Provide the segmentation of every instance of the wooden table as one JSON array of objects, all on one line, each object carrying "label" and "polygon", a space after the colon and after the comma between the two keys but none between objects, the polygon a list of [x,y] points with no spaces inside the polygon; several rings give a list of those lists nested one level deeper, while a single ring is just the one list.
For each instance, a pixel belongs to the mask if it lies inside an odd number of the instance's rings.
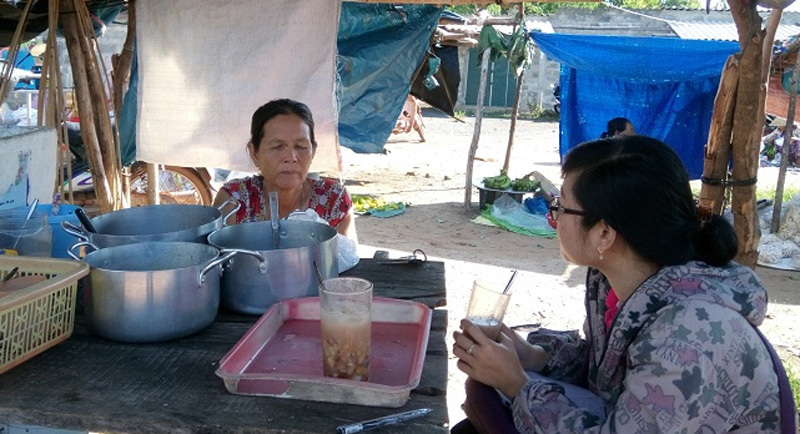
[{"label": "wooden table", "polygon": [[[201,332],[186,338],[164,343],[146,344],[124,344],[107,341],[88,332],[82,317],[78,316],[74,333],[70,339],[0,376],[0,424],[45,427],[73,430],[127,432],[283,432],[288,433],[335,432],[337,426],[428,406],[434,410],[427,416],[394,426],[387,431],[393,433],[446,432],[448,421],[446,394],[448,350],[444,340],[447,324],[447,311],[435,308],[421,382],[411,393],[411,400],[403,407],[395,409],[272,398],[234,395],[227,392],[222,380],[214,374],[220,360],[252,325],[259,318],[222,312],[211,326]],[[362,259],[357,266],[342,275],[367,278],[374,283],[374,295],[418,301],[432,307],[443,306],[446,300],[444,266],[442,262],[429,261],[421,264],[391,264],[375,259]]]}]

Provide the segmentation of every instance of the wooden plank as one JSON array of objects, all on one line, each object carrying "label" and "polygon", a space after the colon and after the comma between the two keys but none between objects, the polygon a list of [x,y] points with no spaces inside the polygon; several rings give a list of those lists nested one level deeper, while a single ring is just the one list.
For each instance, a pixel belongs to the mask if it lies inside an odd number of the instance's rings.
[{"label": "wooden plank", "polygon": [[[259,317],[222,313],[207,329],[186,338],[163,343],[129,344],[110,342],[93,335],[88,329],[83,318],[79,316],[72,338],[4,374],[0,379],[0,421],[9,424],[40,426],[74,430],[97,431],[170,433],[177,432],[334,432],[339,425],[375,418],[415,408],[430,407],[434,412],[424,417],[391,428],[392,433],[446,432],[448,421],[446,397],[448,354],[445,338],[447,327],[447,310],[434,309],[425,362],[419,386],[412,390],[408,404],[396,409],[293,400],[277,398],[233,395],[227,391],[222,380],[215,375],[219,361]],[[382,264],[378,261],[362,260],[361,269],[353,269],[351,274],[358,277],[374,276],[378,296],[399,291],[410,297],[415,294],[413,288],[398,289],[397,285],[417,284],[416,295],[426,298],[441,291],[444,298],[444,263],[431,261],[419,266]]]},{"label": "wooden plank", "polygon": [[[710,127],[708,142],[705,148],[703,177],[713,180],[727,180],[731,146],[731,134],[733,126],[733,118],[735,106],[735,100],[739,74],[739,66],[738,55],[729,56],[723,69],[721,78],[715,98]],[[719,185],[703,182],[700,193],[700,205],[709,208],[715,214],[722,214],[724,202],[725,187],[720,181]]]},{"label": "wooden plank", "polygon": [[[481,5],[498,4],[502,6],[527,2],[532,0],[405,0],[401,3],[408,4],[421,4],[444,5],[453,5],[472,4]],[[349,2],[362,3],[386,3],[386,0],[345,0]],[[558,3],[575,2],[574,0],[543,0],[539,3]],[[576,2],[585,3],[598,3],[603,0],[579,0]]]},{"label": "wooden plank", "polygon": [[[412,392],[411,402],[400,409],[375,408],[264,397],[238,396],[227,392],[221,379],[214,374],[219,361],[246,328],[239,324],[214,324],[212,333],[230,335],[230,342],[209,342],[203,347],[182,340],[174,343],[135,345],[109,343],[82,331],[78,339],[71,339],[7,373],[0,385],[0,394],[5,397],[0,404],[0,420],[11,423],[94,431],[150,432],[263,430],[267,432],[333,432],[338,425],[420,407],[431,407],[435,411],[423,421],[400,427],[392,432],[442,431],[447,419],[446,397],[447,356],[427,354],[420,387]],[[430,338],[438,349],[444,344],[444,333],[437,331]]]},{"label": "wooden plank", "polygon": [[341,274],[341,276],[361,277],[374,282],[373,296],[388,297],[421,302],[431,307],[446,306],[446,284],[444,263],[439,261],[427,261],[419,264],[405,263],[398,263],[390,261],[368,258],[362,258],[354,268]]}]

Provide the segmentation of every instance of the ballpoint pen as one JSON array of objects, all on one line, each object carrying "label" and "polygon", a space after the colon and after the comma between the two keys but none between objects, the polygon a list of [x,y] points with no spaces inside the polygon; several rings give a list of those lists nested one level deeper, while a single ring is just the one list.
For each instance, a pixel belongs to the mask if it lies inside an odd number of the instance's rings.
[{"label": "ballpoint pen", "polygon": [[432,408],[419,408],[421,409],[412,410],[383,417],[365,421],[340,426],[336,429],[338,434],[350,434],[385,426],[393,425],[415,418],[423,416],[431,412]]}]

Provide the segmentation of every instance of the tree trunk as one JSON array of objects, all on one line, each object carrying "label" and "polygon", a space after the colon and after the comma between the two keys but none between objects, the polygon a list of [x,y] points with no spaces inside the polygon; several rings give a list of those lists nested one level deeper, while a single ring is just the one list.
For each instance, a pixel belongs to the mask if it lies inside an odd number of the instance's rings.
[{"label": "tree trunk", "polygon": [[510,165],[510,161],[513,145],[514,136],[516,125],[516,120],[517,120],[522,88],[524,79],[524,73],[517,77],[517,82],[514,105],[512,109],[510,124],[508,144],[504,162],[503,168],[507,173]]},{"label": "tree trunk", "polygon": [[464,205],[468,210],[471,206],[472,184],[472,177],[475,155],[477,151],[481,128],[482,118],[482,112],[484,97],[488,79],[488,74],[489,60],[491,53],[491,48],[487,48],[482,54],[481,75],[476,106],[475,122],[474,127],[472,140],[468,154]]},{"label": "tree trunk", "polygon": [[[524,79],[524,70],[517,78],[514,105],[512,108],[510,123],[508,144],[504,162],[503,168],[507,173],[510,165],[510,161],[513,145],[514,135],[516,126],[516,122],[518,115],[519,107]],[[518,6],[518,17],[524,17],[524,3],[520,3]],[[515,24],[512,31],[512,35],[517,29],[517,24]]]},{"label": "tree trunk", "polygon": [[761,29],[761,19],[756,10],[756,2],[745,4],[736,0],[728,0],[739,33],[741,52],[739,81],[736,98],[732,137],[732,153],[733,157],[732,176],[732,186],[733,196],[731,209],[734,217],[734,226],[739,242],[739,249],[736,260],[744,265],[754,268],[756,264],[760,234],[756,205],[755,182],[758,166],[758,146],[756,141],[754,128],[757,123],[758,109],[761,88],[762,44],[764,33]]},{"label": "tree trunk", "polygon": [[730,160],[732,124],[736,100],[736,94],[739,77],[739,64],[737,55],[730,55],[724,68],[717,94],[715,98],[709,133],[709,140],[705,149],[703,178],[711,181],[702,183],[700,195],[700,202],[711,209],[714,214],[722,214],[724,202],[725,188]]}]

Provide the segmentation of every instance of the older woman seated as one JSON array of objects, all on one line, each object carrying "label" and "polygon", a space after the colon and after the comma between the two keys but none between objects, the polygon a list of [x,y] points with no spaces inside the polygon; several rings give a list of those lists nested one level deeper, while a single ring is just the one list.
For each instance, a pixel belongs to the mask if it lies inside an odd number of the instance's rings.
[{"label": "older woman seated", "polygon": [[239,202],[241,208],[229,219],[228,224],[266,220],[270,220],[268,193],[274,191],[278,192],[279,218],[286,218],[291,212],[311,209],[341,234],[355,239],[355,228],[353,220],[352,201],[342,184],[334,180],[309,178],[308,172],[317,148],[314,132],[314,122],[310,109],[303,103],[287,99],[278,99],[269,102],[258,108],[252,116],[250,140],[247,144],[247,151],[261,175],[232,180],[223,185],[215,198],[214,205],[218,207],[231,198]]}]

